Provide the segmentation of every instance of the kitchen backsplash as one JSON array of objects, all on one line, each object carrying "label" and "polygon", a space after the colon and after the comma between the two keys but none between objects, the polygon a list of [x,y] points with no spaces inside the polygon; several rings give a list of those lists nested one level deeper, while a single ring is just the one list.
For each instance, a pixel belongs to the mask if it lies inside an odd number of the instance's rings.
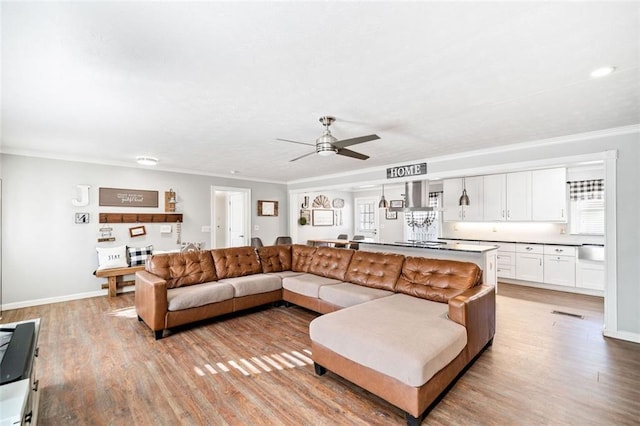
[{"label": "kitchen backsplash", "polygon": [[600,244],[604,244],[604,236],[572,235],[568,234],[568,224],[556,223],[478,223],[456,222],[444,222],[442,229],[442,238],[460,238],[478,240],[518,241],[531,242],[564,243],[574,243],[583,244],[587,243]]}]

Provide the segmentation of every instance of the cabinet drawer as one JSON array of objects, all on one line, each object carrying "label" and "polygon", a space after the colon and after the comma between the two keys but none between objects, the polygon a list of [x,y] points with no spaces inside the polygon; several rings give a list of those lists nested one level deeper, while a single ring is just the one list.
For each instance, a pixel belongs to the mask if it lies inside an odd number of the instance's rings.
[{"label": "cabinet drawer", "polygon": [[519,253],[542,254],[543,254],[544,250],[544,246],[539,244],[522,244],[518,243],[517,245],[516,243],[516,252]]},{"label": "cabinet drawer", "polygon": [[567,256],[576,257],[576,247],[572,246],[550,245],[544,245],[544,255],[554,255]]},{"label": "cabinet drawer", "polygon": [[502,266],[515,265],[515,253],[511,252],[506,252],[498,251],[497,256],[497,262],[498,266]]},{"label": "cabinet drawer", "polygon": [[497,271],[497,276],[500,278],[515,278],[515,265],[502,265],[498,264]]},{"label": "cabinet drawer", "polygon": [[497,246],[498,246],[498,251],[509,252],[515,252],[516,250],[516,244],[514,243],[507,243],[502,242],[498,243],[491,243],[493,244]]}]

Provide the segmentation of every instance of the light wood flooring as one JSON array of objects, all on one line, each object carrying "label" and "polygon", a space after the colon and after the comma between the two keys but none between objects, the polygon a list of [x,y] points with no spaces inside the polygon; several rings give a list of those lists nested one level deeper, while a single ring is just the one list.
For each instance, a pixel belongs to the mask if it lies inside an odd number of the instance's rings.
[{"label": "light wood flooring", "polygon": [[[181,424],[240,425],[283,424],[287,425],[380,424],[404,424],[403,412],[331,373],[317,378],[310,364],[293,360],[303,360],[309,348],[308,324],[317,315],[298,307],[263,308],[183,327],[157,342],[148,328],[125,309],[133,305],[132,292],[113,298],[102,297],[7,311],[2,322],[42,317],[37,369],[40,380],[40,425],[80,424],[85,425],[172,425]],[[623,425],[640,424],[640,345],[601,337],[604,304],[600,298],[501,284],[497,301],[497,332],[493,343],[429,414],[423,424],[444,425],[540,425]],[[554,309],[584,315],[583,319],[551,313]],[[269,364],[266,357],[282,368]]]}]

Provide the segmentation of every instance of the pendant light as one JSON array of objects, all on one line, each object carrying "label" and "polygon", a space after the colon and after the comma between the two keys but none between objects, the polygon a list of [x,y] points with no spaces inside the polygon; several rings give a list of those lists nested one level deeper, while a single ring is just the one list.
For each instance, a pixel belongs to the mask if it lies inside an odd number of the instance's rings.
[{"label": "pendant light", "polygon": [[463,189],[462,194],[459,199],[459,205],[462,206],[466,206],[470,205],[470,201],[466,191],[466,178],[463,178]]},{"label": "pendant light", "polygon": [[384,208],[386,209],[390,206],[385,198],[384,191],[384,183],[382,186],[382,193],[378,206],[380,208]]}]

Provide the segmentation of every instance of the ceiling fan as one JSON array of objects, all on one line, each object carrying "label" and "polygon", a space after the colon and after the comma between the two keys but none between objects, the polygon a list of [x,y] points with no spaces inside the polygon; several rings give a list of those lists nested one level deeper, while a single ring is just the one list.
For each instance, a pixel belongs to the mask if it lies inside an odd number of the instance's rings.
[{"label": "ceiling fan", "polygon": [[334,116],[322,116],[319,120],[325,128],[324,134],[316,140],[315,144],[301,142],[279,138],[276,140],[315,147],[315,151],[311,152],[290,160],[292,162],[317,153],[322,156],[328,156],[336,154],[345,156],[361,160],[367,160],[369,156],[347,149],[346,147],[378,139],[381,138],[377,135],[373,134],[354,138],[339,140],[330,134],[329,126],[336,120]]}]

